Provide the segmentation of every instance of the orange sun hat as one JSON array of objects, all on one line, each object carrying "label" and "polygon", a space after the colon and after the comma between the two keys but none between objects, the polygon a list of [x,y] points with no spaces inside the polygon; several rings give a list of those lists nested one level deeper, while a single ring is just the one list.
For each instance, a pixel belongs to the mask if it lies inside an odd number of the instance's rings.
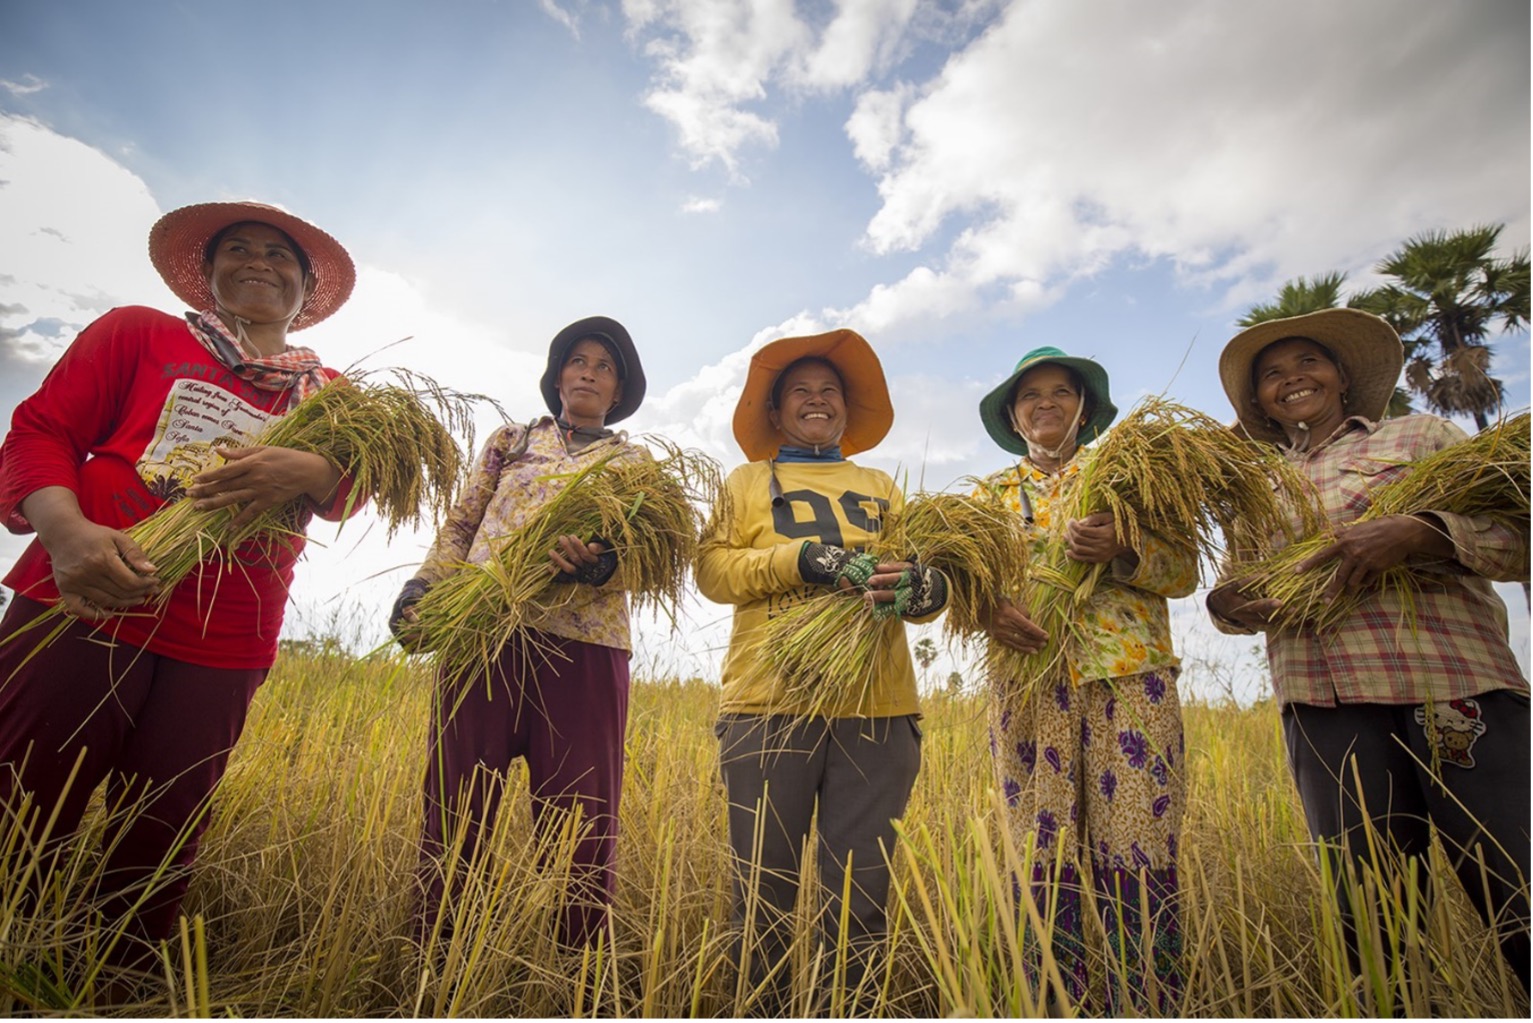
[{"label": "orange sun hat", "polygon": [[807,357],[820,357],[835,367],[844,384],[848,423],[839,446],[846,457],[875,447],[887,434],[895,418],[882,365],[869,343],[855,331],[843,328],[816,335],[782,338],[764,346],[752,355],[742,393],[736,407],[732,422],[735,439],[751,462],[774,458],[784,438],[768,419],[772,388],[779,375],[794,362]]}]

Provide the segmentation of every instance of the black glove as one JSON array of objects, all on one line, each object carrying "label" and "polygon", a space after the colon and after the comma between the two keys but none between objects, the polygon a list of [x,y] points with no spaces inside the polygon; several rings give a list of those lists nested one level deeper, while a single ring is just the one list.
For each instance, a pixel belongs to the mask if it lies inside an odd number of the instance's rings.
[{"label": "black glove", "polygon": [[618,557],[612,543],[598,536],[593,538],[588,542],[600,545],[603,549],[596,562],[591,564],[582,564],[574,574],[562,570],[553,577],[554,583],[579,583],[595,586],[601,586],[611,579],[618,567]]},{"label": "black glove", "polygon": [[936,612],[946,605],[948,598],[948,589],[945,577],[940,570],[914,562],[911,568],[904,571],[895,587],[896,597],[892,603],[874,605],[873,612],[875,618],[883,618],[898,615],[904,617],[922,617]]},{"label": "black glove", "polygon": [[413,624],[404,619],[405,611],[419,602],[429,589],[429,585],[418,577],[407,580],[393,606],[388,621],[388,627],[393,635],[408,652],[413,652],[419,637],[414,633]]},{"label": "black glove", "polygon": [[841,578],[845,578],[861,589],[874,572],[877,563],[871,555],[836,546],[806,540],[800,550],[798,565],[801,577],[807,584],[835,586]]}]

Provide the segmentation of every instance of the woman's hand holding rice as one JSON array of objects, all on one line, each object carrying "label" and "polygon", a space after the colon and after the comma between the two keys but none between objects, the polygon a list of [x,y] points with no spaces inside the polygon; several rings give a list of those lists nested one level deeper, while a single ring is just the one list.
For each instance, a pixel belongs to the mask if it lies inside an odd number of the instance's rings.
[{"label": "woman's hand holding rice", "polygon": [[341,473],[321,455],[274,446],[217,449],[225,463],[196,475],[186,493],[198,511],[211,511],[239,504],[244,504],[230,522],[233,527],[243,526],[267,510],[284,504],[301,496],[307,496],[322,506],[332,498],[341,479]]},{"label": "woman's hand holding rice", "polygon": [[1451,558],[1454,550],[1452,542],[1443,528],[1420,516],[1392,515],[1377,519],[1357,522],[1345,528],[1332,544],[1299,564],[1295,570],[1302,572],[1318,567],[1333,559],[1339,560],[1334,577],[1323,593],[1323,599],[1329,602],[1344,593],[1358,593],[1374,583],[1382,572],[1401,563],[1414,554]]},{"label": "woman's hand holding rice", "polygon": [[136,542],[122,531],[92,522],[81,513],[75,493],[63,487],[46,487],[32,493],[22,503],[22,510],[50,555],[54,579],[66,608],[76,616],[94,620],[138,605],[160,592],[156,569]]}]

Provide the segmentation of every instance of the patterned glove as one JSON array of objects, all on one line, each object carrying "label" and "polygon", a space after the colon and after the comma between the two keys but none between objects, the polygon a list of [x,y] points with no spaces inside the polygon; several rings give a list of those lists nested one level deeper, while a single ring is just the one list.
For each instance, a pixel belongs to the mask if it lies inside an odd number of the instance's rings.
[{"label": "patterned glove", "polygon": [[937,569],[912,562],[912,567],[902,572],[899,580],[894,588],[896,596],[892,603],[874,604],[873,617],[881,619],[895,616],[910,617],[921,617],[934,613],[944,607],[948,599],[948,591],[945,576]]},{"label": "patterned glove", "polygon": [[552,580],[556,583],[580,583],[593,586],[601,586],[611,579],[618,566],[618,557],[612,544],[602,537],[593,537],[589,542],[601,545],[603,549],[596,562],[591,564],[582,564],[574,574],[564,571],[556,574]]},{"label": "patterned glove", "polygon": [[412,624],[404,618],[405,611],[412,607],[424,597],[430,586],[426,582],[418,578],[412,578],[405,583],[391,610],[388,622],[388,626],[392,634],[407,652],[415,652],[419,639]]},{"label": "patterned glove", "polygon": [[800,549],[798,565],[801,576],[806,583],[830,586],[837,585],[841,578],[845,578],[858,588],[863,588],[868,580],[874,573],[877,563],[871,555],[852,551],[842,547],[806,541]]}]

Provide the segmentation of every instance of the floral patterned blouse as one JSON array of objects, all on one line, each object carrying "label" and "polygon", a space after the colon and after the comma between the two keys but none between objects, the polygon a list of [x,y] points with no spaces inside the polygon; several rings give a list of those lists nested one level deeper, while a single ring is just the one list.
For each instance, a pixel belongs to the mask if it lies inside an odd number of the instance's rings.
[{"label": "floral patterned blouse", "polygon": [[[1149,533],[1144,534],[1138,565],[1131,569],[1123,559],[1114,559],[1100,578],[1089,601],[1082,609],[1081,638],[1071,641],[1065,655],[1072,684],[1079,685],[1090,680],[1123,677],[1180,664],[1172,649],[1167,598],[1189,596],[1198,586],[1197,554],[1176,548]],[[1077,480],[1084,461],[1092,456],[1094,450],[1082,448],[1055,473],[1046,472],[1024,457],[1019,464],[990,475],[983,485],[999,494],[1008,507],[1020,515],[1025,514],[1021,494],[1025,486],[1034,520],[1028,529],[1034,558],[1046,558],[1052,519]]]},{"label": "floral patterned blouse", "polygon": [[[545,416],[526,426],[510,424],[497,430],[488,440],[416,577],[432,584],[452,574],[460,563],[478,564],[490,559],[493,541],[521,527],[534,512],[563,489],[568,475],[612,453],[614,445],[624,448],[617,458],[649,458],[648,451],[627,441],[627,435],[620,432],[593,442],[571,455],[552,417]],[[574,583],[571,599],[529,623],[530,627],[563,638],[631,651],[628,607],[620,563],[617,575],[600,587]]]}]

